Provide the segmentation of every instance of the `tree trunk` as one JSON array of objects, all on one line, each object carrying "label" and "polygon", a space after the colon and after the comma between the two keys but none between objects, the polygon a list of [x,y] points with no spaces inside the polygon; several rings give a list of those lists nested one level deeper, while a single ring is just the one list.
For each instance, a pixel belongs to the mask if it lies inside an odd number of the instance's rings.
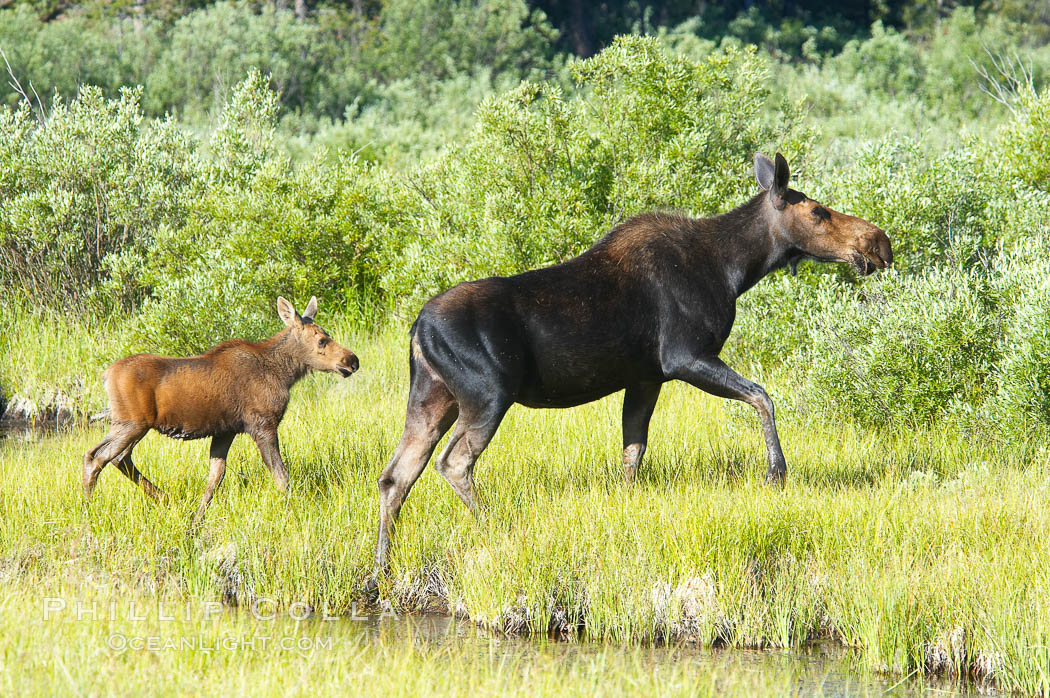
[{"label": "tree trunk", "polygon": [[580,0],[573,0],[571,7],[570,30],[576,54],[584,59],[593,55],[594,51],[589,24],[587,18],[584,3]]}]

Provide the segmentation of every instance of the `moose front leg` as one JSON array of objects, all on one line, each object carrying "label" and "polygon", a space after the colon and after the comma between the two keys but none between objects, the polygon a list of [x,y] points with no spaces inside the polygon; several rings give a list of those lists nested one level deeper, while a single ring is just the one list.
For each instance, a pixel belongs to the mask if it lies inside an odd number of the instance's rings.
[{"label": "moose front leg", "polygon": [[696,359],[676,370],[673,377],[687,382],[704,391],[717,396],[746,402],[755,408],[761,420],[766,447],[769,466],[766,479],[767,484],[782,486],[786,477],[787,467],[775,424],[774,405],[765,390],[759,385],[740,376],[717,357]]},{"label": "moose front leg", "polygon": [[660,393],[661,383],[648,383],[626,388],[624,395],[622,422],[623,430],[623,465],[627,482],[633,481],[640,466],[647,446],[649,423]]},{"label": "moose front leg", "polygon": [[266,429],[251,434],[259,450],[264,463],[271,473],[278,488],[284,493],[288,493],[289,481],[289,476],[280,453],[278,437],[276,429]]}]

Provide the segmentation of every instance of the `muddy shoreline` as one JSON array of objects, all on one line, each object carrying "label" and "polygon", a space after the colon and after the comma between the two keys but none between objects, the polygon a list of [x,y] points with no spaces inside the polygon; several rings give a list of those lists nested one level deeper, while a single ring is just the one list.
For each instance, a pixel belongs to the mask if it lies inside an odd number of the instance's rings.
[{"label": "muddy shoreline", "polygon": [[86,425],[108,419],[109,415],[108,409],[92,413],[67,394],[59,391],[44,394],[41,399],[36,400],[20,395],[14,395],[9,399],[0,393],[0,437],[9,432],[20,432],[37,431],[46,432]]}]

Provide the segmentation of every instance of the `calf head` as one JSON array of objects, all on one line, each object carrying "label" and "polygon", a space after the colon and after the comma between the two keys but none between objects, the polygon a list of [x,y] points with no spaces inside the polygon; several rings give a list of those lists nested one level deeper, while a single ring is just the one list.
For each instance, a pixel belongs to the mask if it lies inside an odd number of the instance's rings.
[{"label": "calf head", "polygon": [[778,243],[787,246],[786,254],[787,262],[794,268],[803,258],[811,258],[819,261],[851,263],[860,274],[869,274],[880,268],[888,268],[893,262],[892,248],[888,237],[881,229],[865,220],[835,211],[820,204],[798,191],[788,188],[789,174],[788,164],[782,154],[776,153],[775,162],[759,152],[754,158],[755,174],[759,185],[768,192],[768,216]]},{"label": "calf head", "polygon": [[290,342],[288,348],[307,370],[333,372],[347,378],[359,368],[359,360],[353,353],[333,340],[327,331],[313,322],[317,311],[317,298],[312,296],[302,316],[297,313],[291,303],[282,297],[277,298],[278,314],[288,328]]}]

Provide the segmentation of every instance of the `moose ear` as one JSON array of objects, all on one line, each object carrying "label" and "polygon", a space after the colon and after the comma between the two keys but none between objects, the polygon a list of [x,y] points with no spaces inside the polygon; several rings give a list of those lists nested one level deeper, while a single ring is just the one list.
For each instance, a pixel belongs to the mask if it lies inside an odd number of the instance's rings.
[{"label": "moose ear", "polygon": [[775,157],[775,187],[778,193],[782,195],[787,189],[790,174],[788,164],[783,155],[778,152]]},{"label": "moose ear", "polygon": [[302,319],[289,301],[282,297],[278,297],[277,302],[278,315],[287,327],[302,326]]},{"label": "moose ear", "polygon": [[312,322],[317,312],[317,301],[316,297],[312,296],[305,310],[302,314],[302,318],[305,323],[307,321]]},{"label": "moose ear", "polygon": [[774,183],[774,177],[775,171],[774,164],[768,157],[761,153],[756,153],[754,157],[754,166],[756,181],[763,190],[770,190]]}]

